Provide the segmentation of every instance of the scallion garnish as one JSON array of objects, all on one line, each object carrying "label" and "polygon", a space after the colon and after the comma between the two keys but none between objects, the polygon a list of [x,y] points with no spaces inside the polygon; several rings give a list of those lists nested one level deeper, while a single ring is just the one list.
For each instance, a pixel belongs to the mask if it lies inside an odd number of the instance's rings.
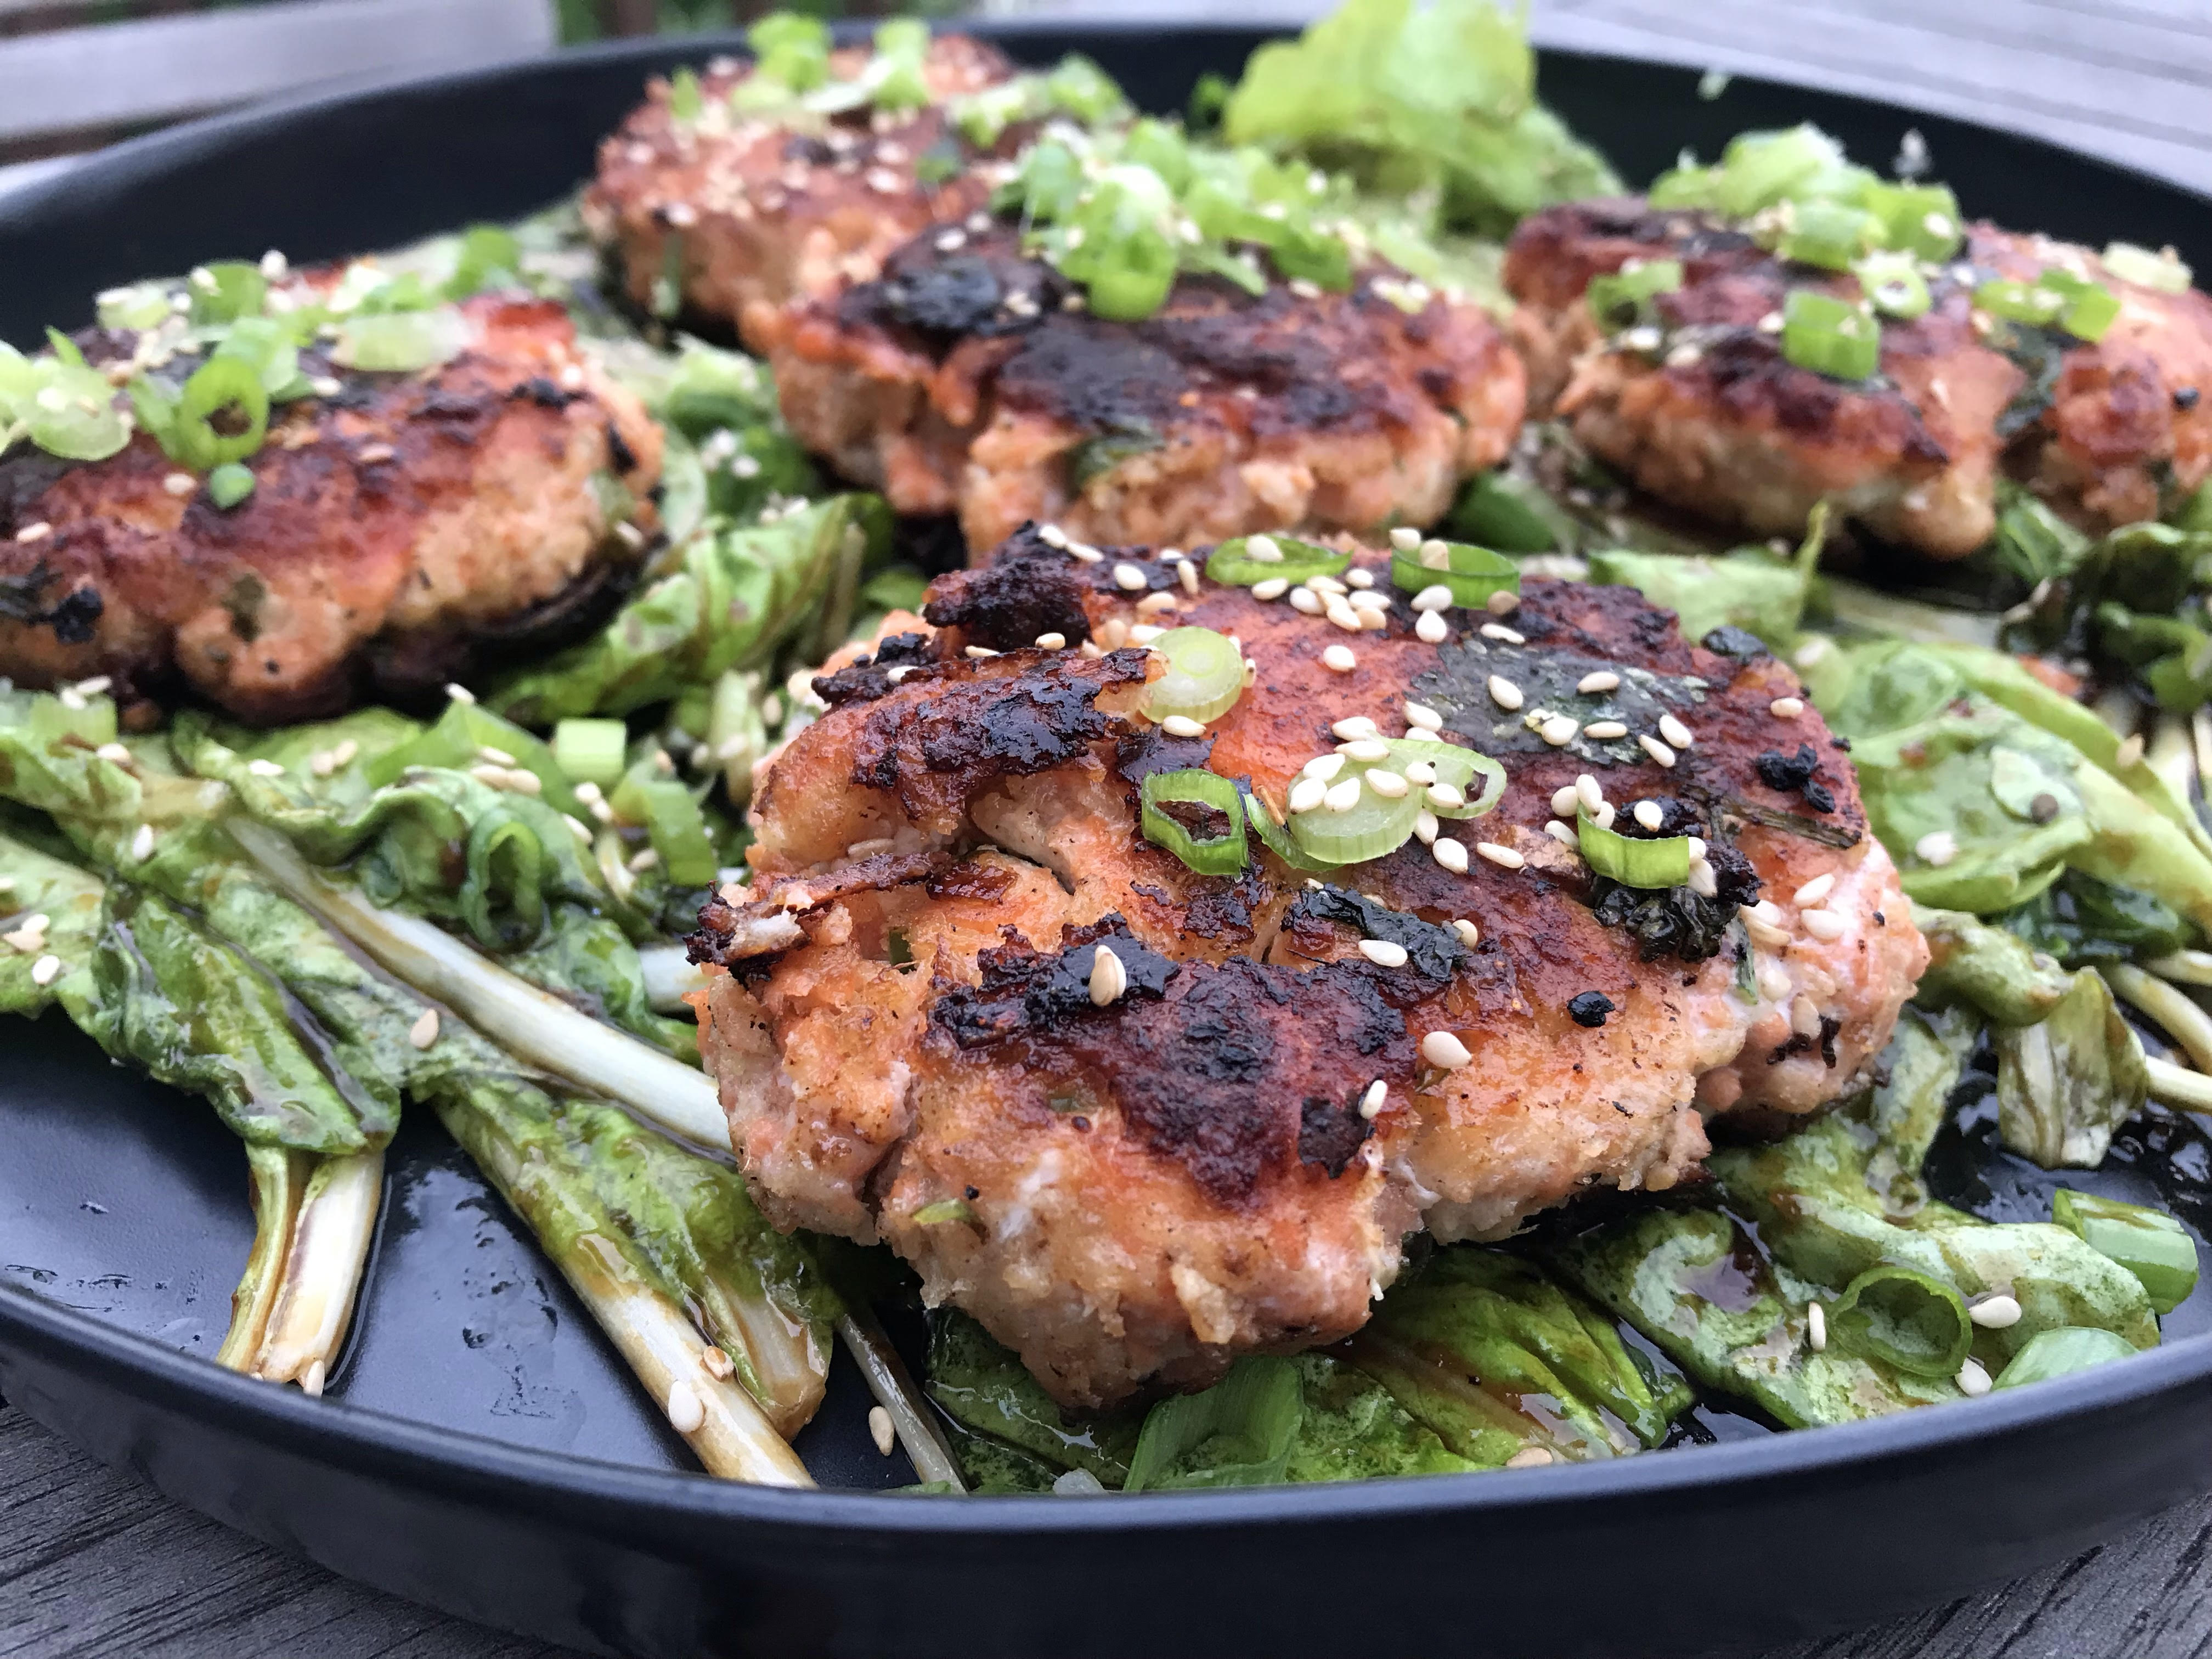
[{"label": "scallion garnish", "polygon": [[1795,365],[1840,380],[1863,380],[1874,373],[1880,361],[1880,331],[1875,319],[1863,303],[1854,303],[1808,288],[1791,290],[1784,304],[1781,349],[1785,359]]},{"label": "scallion garnish", "polygon": [[1608,328],[1622,328],[1648,318],[1652,300],[1658,295],[1680,288],[1684,270],[1679,259],[1650,259],[1637,266],[1593,277],[1585,289],[1585,300],[1595,319]]},{"label": "scallion garnish", "polygon": [[348,317],[339,325],[339,337],[331,352],[332,359],[345,367],[364,371],[416,372],[443,363],[458,355],[465,343],[467,329],[460,313],[450,306],[433,309],[395,311]]},{"label": "scallion garnish", "polygon": [[1386,796],[1364,785],[1369,767],[1346,765],[1337,775],[1337,786],[1358,785],[1357,801],[1341,811],[1325,806],[1291,815],[1287,831],[1297,847],[1309,857],[1334,865],[1354,864],[1385,856],[1409,840],[1424,805],[1424,790],[1410,787],[1401,796]]},{"label": "scallion garnish", "polygon": [[2112,1331],[2094,1327],[2061,1327],[2036,1333],[2013,1357],[1995,1381],[1995,1389],[2012,1388],[2048,1380],[2134,1354],[2138,1350],[2127,1339]]},{"label": "scallion garnish", "polygon": [[205,326],[232,323],[241,318],[260,314],[266,296],[267,281],[257,264],[238,261],[224,261],[195,268],[187,282],[191,319],[195,325]]},{"label": "scallion garnish", "polygon": [[255,482],[252,473],[241,463],[233,461],[218,465],[210,471],[205,483],[209,496],[217,508],[227,511],[238,506],[254,492]]},{"label": "scallion garnish", "polygon": [[1838,202],[1816,200],[1790,207],[1788,222],[1776,249],[1783,258],[1836,270],[1847,270],[1878,246],[1882,227],[1873,213]]},{"label": "scallion garnish", "polygon": [[19,434],[48,453],[67,459],[102,460],[119,452],[129,441],[130,424],[114,403],[114,391],[103,373],[89,368],[74,343],[52,331],[52,356],[27,359],[0,341],[0,453],[3,453]]},{"label": "scallion garnish", "polygon": [[2119,313],[2119,300],[2108,288],[2055,266],[2040,274],[2037,285],[2057,295],[2063,304],[2057,319],[2057,325],[2070,334],[2090,343],[2099,342]]},{"label": "scallion garnish", "polygon": [[555,763],[571,781],[606,786],[616,782],[623,775],[628,733],[623,721],[616,719],[576,719],[561,720],[556,726],[551,747]]},{"label": "scallion garnish", "polygon": [[1881,1265],[1859,1274],[1825,1313],[1830,1346],[1875,1358],[1912,1376],[1948,1379],[1956,1376],[1971,1352],[1973,1328],[1962,1297],[1952,1286],[1926,1274],[1899,1267]]},{"label": "scallion garnish", "polygon": [[1594,872],[1632,888],[1662,890],[1683,885],[1688,879],[1691,859],[1687,836],[1635,839],[1597,824],[1586,812],[1578,814],[1578,848]]},{"label": "scallion garnish", "polygon": [[1431,540],[1414,553],[1395,553],[1392,562],[1392,583],[1401,590],[1417,594],[1438,585],[1449,590],[1455,605],[1480,608],[1496,593],[1519,592],[1520,569],[1512,560],[1492,550],[1462,543]]},{"label": "scallion garnish", "polygon": [[[155,434],[173,459],[194,471],[209,471],[223,464],[245,460],[258,450],[265,436],[270,405],[268,394],[254,366],[240,357],[213,356],[186,380],[169,413],[166,428],[155,428]],[[148,405],[140,404],[143,416]]]},{"label": "scallion garnish", "polygon": [[[1350,566],[1352,556],[1278,534],[1262,538],[1238,538],[1219,544],[1208,558],[1204,571],[1208,579],[1222,585],[1249,586],[1261,580],[1281,578],[1296,586],[1316,575],[1336,576]],[[1280,556],[1272,559],[1254,556],[1250,550],[1254,540],[1259,538],[1262,552],[1273,551]]]},{"label": "scallion garnish", "polygon": [[2134,244],[2116,241],[2107,244],[2101,258],[2108,272],[2119,280],[2163,293],[2177,295],[2187,292],[2192,282],[2192,269],[2169,249],[2158,252]]},{"label": "scallion garnish", "polygon": [[634,767],[609,798],[609,806],[622,821],[644,825],[668,880],[679,887],[708,886],[714,880],[720,864],[698,801],[683,782],[654,775],[650,762]]},{"label": "scallion garnish", "polygon": [[[1200,769],[1148,774],[1140,784],[1140,823],[1145,838],[1170,853],[1195,872],[1210,875],[1234,875],[1244,868],[1248,856],[1239,789],[1232,781]],[[1227,828],[1222,834],[1200,840],[1163,809],[1170,804],[1194,805],[1218,811],[1226,816]]]},{"label": "scallion garnish", "polygon": [[1265,803],[1256,799],[1246,785],[1239,789],[1246,825],[1256,833],[1268,850],[1291,867],[1307,873],[1322,873],[1339,867],[1332,861],[1313,856],[1300,848],[1283,825],[1277,823]]},{"label": "scallion garnish", "polygon": [[2046,326],[2057,324],[2067,304],[2063,295],[2039,283],[2000,278],[1981,283],[1973,292],[1974,307],[1993,316],[2030,325]]},{"label": "scallion garnish", "polygon": [[1906,321],[1926,314],[1933,301],[1926,280],[1911,254],[1881,251],[1859,260],[1853,268],[1866,296],[1878,312]]},{"label": "scallion garnish", "polygon": [[[1508,778],[1503,765],[1491,757],[1455,744],[1407,738],[1383,739],[1389,751],[1389,765],[1401,772],[1407,764],[1425,762],[1434,770],[1434,781],[1462,797],[1457,806],[1417,789],[1424,804],[1439,817],[1466,821],[1488,814],[1502,797]],[[1479,794],[1474,792],[1474,780],[1481,777],[1484,785]]]},{"label": "scallion garnish", "polygon": [[1921,260],[1940,262],[1952,258],[1963,239],[1963,225],[1955,196],[1947,185],[1892,184],[1877,180],[1868,183],[1857,198],[1862,205],[1878,218],[1881,224],[1881,246]]},{"label": "scallion garnish", "polygon": [[671,77],[667,103],[670,115],[674,121],[686,125],[696,123],[701,116],[702,106],[702,90],[697,75],[690,67],[680,67]]},{"label": "scallion garnish", "polygon": [[1152,640],[1150,648],[1167,659],[1168,673],[1148,686],[1144,712],[1156,721],[1180,715],[1201,722],[1211,721],[1236,704],[1244,686],[1244,659],[1236,643],[1227,636],[1207,628],[1192,626],[1172,629]]},{"label": "scallion garnish", "polygon": [[2179,1220],[2160,1210],[2063,1188],[2054,1194],[2052,1219],[2095,1249],[2125,1267],[2142,1281],[2154,1310],[2161,1316],[2170,1312],[2191,1293],[2199,1276],[2197,1244]]}]

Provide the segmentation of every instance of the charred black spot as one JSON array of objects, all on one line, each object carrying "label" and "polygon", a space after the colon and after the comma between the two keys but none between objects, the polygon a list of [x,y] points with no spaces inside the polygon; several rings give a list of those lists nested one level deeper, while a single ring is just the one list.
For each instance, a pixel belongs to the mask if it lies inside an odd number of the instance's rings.
[{"label": "charred black spot", "polygon": [[[1050,1037],[1085,1019],[1109,1018],[1131,1000],[1159,999],[1181,967],[1134,939],[1119,913],[1111,913],[1087,927],[1064,929],[1062,950],[1048,955],[1017,940],[978,954],[979,986],[950,990],[931,1008],[931,1024],[949,1035],[959,1048],[968,1050],[1017,1037]],[[1097,945],[1106,943],[1122,963],[1128,986],[1121,999],[1104,1010],[1092,1004],[1089,988]]]},{"label": "charred black spot", "polygon": [[1303,890],[1285,916],[1284,926],[1293,932],[1318,924],[1344,925],[1357,929],[1362,937],[1396,944],[1407,951],[1407,965],[1431,981],[1446,982],[1468,958],[1469,951],[1454,931],[1407,913],[1393,910],[1354,891],[1331,885]]},{"label": "charred black spot", "polygon": [[260,629],[260,611],[268,596],[266,587],[258,574],[250,569],[235,579],[223,595],[221,604],[230,617],[232,634],[241,641],[251,644],[258,639]]},{"label": "charred black spot", "polygon": [[1815,812],[1828,813],[1834,811],[1836,804],[1832,792],[1826,784],[1817,781],[1808,781],[1803,787],[1802,793],[1806,805]]},{"label": "charred black spot", "polygon": [[2172,396],[2172,404],[2176,410],[2185,412],[2194,409],[2199,401],[2200,394],[2199,390],[2192,386],[2176,388]]},{"label": "charred black spot", "polygon": [[1157,726],[1146,725],[1121,739],[1116,745],[1115,771],[1127,782],[1139,785],[1146,776],[1159,772],[1206,769],[1215,741],[1211,734],[1196,738],[1176,738]]},{"label": "charred black spot", "polygon": [[1729,625],[1715,629],[1705,635],[1701,642],[1706,649],[1742,662],[1749,662],[1771,655],[1764,643],[1756,636],[1741,629]]},{"label": "charred black spot", "polygon": [[21,577],[0,575],[0,618],[29,626],[52,626],[59,644],[81,644],[91,640],[105,605],[97,589],[84,586],[68,593],[49,608],[41,604],[42,595],[60,578],[43,559]]},{"label": "charred black spot", "polygon": [[1615,1011],[1616,1005],[1602,994],[1593,990],[1582,993],[1571,999],[1567,1005],[1570,1016],[1578,1025],[1594,1029],[1602,1027],[1610,1013]]},{"label": "charred black spot", "polygon": [[564,390],[550,379],[544,376],[533,376],[514,388],[508,394],[510,400],[526,400],[542,408],[558,411],[581,396]]},{"label": "charred black spot", "polygon": [[1358,1093],[1347,1104],[1310,1095],[1302,1104],[1297,1147],[1300,1162],[1321,1165],[1333,1180],[1340,1176],[1371,1132],[1372,1124],[1359,1115]]},{"label": "charred black spot", "polygon": [[937,660],[927,635],[909,632],[889,636],[880,641],[873,656],[864,656],[832,674],[817,677],[811,682],[814,692],[833,708],[887,696],[893,684],[889,673],[894,667],[927,665]]},{"label": "charred black spot", "polygon": [[834,165],[837,153],[825,140],[810,134],[795,134],[787,138],[782,153],[784,160],[803,165],[826,167]]},{"label": "charred black spot", "polygon": [[1785,757],[1777,750],[1762,751],[1754,760],[1754,767],[1761,781],[1772,789],[1785,793],[1801,790],[1817,772],[1819,763],[1816,752],[1809,744],[1801,744],[1794,756]]},{"label": "charred black spot", "polygon": [[854,781],[886,790],[900,787],[915,757],[926,773],[981,777],[1031,775],[1073,760],[1092,742],[1127,730],[1121,720],[1095,708],[1095,697],[1108,687],[1144,679],[1147,653],[1121,649],[1094,660],[1056,656],[1029,671],[947,684],[923,702],[894,700],[871,712],[854,760]]},{"label": "charred black spot", "polygon": [[52,627],[58,642],[67,646],[86,643],[94,636],[97,623],[105,607],[100,592],[89,586],[75,590],[64,597],[44,618]]},{"label": "charred black spot", "polygon": [[1058,633],[1071,647],[1091,637],[1084,603],[1085,586],[1069,558],[1041,545],[1036,555],[1001,558],[980,568],[951,573],[933,582],[922,614],[934,627],[963,629],[969,641],[1002,651],[1030,647],[1042,634]]},{"label": "charred black spot", "polygon": [[883,306],[896,321],[926,336],[946,337],[978,332],[988,325],[1005,295],[990,260],[973,255],[957,257],[891,276],[884,282]]},{"label": "charred black spot", "polygon": [[1796,1055],[1818,1050],[1827,1067],[1832,1069],[1838,1064],[1834,1041],[1841,1028],[1840,1020],[1822,1015],[1817,1036],[1795,1032],[1770,1053],[1766,1063],[1771,1066]]},{"label": "charred black spot", "polygon": [[605,422],[605,430],[611,463],[616,471],[625,474],[635,471],[639,464],[638,458],[614,421],[611,419]]}]

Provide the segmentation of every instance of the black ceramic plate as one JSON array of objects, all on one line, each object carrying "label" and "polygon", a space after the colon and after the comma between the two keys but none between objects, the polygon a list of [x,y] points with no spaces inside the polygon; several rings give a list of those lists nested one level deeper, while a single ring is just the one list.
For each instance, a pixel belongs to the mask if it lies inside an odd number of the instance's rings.
[{"label": "black ceramic plate", "polygon": [[[0,1390],[40,1421],[210,1515],[353,1577],[467,1617],[601,1652],[1008,1656],[1346,1653],[1644,1654],[1787,1638],[1928,1604],[2074,1553],[2212,1480],[2212,1349],[2203,1306],[2185,1306],[2160,1352],[2017,1394],[1817,1433],[1760,1437],[1608,1464],[1355,1486],[1121,1498],[949,1501],[737,1487],[684,1473],[686,1456],[511,1217],[425,1115],[392,1147],[390,1195],[355,1337],[325,1400],[242,1380],[209,1364],[251,1234],[239,1148],[204,1108],[112,1066],[57,1017],[0,1031]],[[521,214],[572,189],[646,76],[722,42],[637,43],[204,122],[120,148],[43,189],[0,203],[0,337],[29,344],[46,324],[82,325],[100,287],[276,246],[303,261],[398,243],[467,221]],[[1855,100],[1738,79],[1717,101],[1701,100],[1687,72],[1564,54],[1545,60],[1546,96],[1635,179],[1743,128],[1814,119],[1872,159],[1917,125],[1945,176],[1975,211],[2085,241],[2172,242],[2201,267],[2212,263],[2212,206],[2168,186],[2033,143]],[[1259,37],[1248,30],[1095,27],[996,30],[1025,59],[1086,49],[1151,107],[1177,108],[1200,72],[1235,73]],[[867,1443],[859,1385],[843,1372],[800,1449],[825,1485],[883,1488],[912,1478]],[[1942,1178],[1988,1213],[2048,1214],[2043,1177],[1988,1152],[1974,1115],[1937,1152]],[[2096,1184],[2143,1197],[2143,1169],[2212,1170],[2192,1127],[2152,1125],[2179,1155],[2103,1172]],[[2167,1198],[2191,1214],[2202,1194],[2168,1185]]]}]

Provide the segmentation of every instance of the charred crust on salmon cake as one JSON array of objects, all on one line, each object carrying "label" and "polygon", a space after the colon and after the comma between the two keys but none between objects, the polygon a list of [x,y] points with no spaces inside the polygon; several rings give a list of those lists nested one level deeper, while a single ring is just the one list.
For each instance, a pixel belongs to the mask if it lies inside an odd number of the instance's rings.
[{"label": "charred crust on salmon cake", "polygon": [[[1411,1084],[1416,1061],[1403,1017],[1385,999],[1369,965],[1331,964],[1303,972],[1235,957],[1218,965],[1170,962],[1134,940],[1117,915],[1086,927],[1065,929],[1061,951],[1046,954],[1015,940],[979,957],[981,986],[948,988],[930,1012],[931,1041],[962,1053],[987,1053],[1094,1088],[1118,1108],[1126,1131],[1151,1153],[1176,1162],[1215,1202],[1231,1206],[1250,1202],[1270,1171],[1316,1164],[1333,1179],[1341,1175],[1372,1127],[1357,1115],[1357,1102],[1376,1076]],[[1092,1004],[1088,984],[1098,943],[1121,957],[1129,988],[1104,1008]]]},{"label": "charred crust on salmon cake", "polygon": [[1034,551],[1024,550],[1009,555],[1005,546],[993,562],[975,569],[951,573],[933,583],[922,614],[934,627],[959,629],[962,641],[1002,652],[1031,646],[1043,635],[1058,633],[1066,647],[1076,647],[1091,636],[1085,600],[1091,586],[1068,556],[1036,540]]},{"label": "charred crust on salmon cake", "polygon": [[929,635],[915,632],[903,632],[878,640],[874,653],[862,656],[834,672],[812,678],[811,687],[832,709],[854,702],[872,701],[888,695],[898,681],[892,678],[894,669],[927,667],[940,660],[939,650]]}]

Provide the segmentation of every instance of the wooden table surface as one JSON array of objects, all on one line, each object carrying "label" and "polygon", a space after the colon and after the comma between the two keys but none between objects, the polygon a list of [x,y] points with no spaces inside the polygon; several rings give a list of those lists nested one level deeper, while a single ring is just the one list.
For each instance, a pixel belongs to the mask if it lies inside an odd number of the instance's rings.
[{"label": "wooden table surface", "polygon": [[[2212,0],[1536,0],[1535,25],[1540,40],[1838,86],[2053,137],[2212,191]],[[42,1659],[74,1656],[233,1659],[559,1659],[556,1650],[467,1625],[362,1588],[228,1532],[85,1458],[15,1412],[0,1407],[0,1655]],[[1990,1594],[1847,1637],[1787,1650],[1785,1659],[2173,1659],[2212,1652],[2212,1500],[2170,1513],[2067,1565]],[[1297,6],[1235,0],[1177,5],[1164,0],[1121,0],[1116,9],[1293,16]]]}]

